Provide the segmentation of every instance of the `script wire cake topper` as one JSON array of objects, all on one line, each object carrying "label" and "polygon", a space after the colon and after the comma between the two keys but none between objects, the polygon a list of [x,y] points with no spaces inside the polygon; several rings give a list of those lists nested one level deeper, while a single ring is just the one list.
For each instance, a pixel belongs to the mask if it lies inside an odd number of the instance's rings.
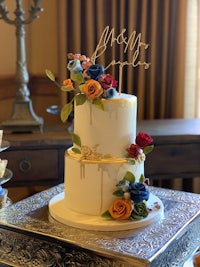
[{"label": "script wire cake topper", "polygon": [[137,34],[135,30],[131,32],[130,36],[125,36],[125,34],[127,30],[123,28],[119,35],[115,35],[115,29],[113,28],[110,30],[109,26],[106,26],[102,34],[94,52],[91,58],[91,61],[95,64],[96,59],[100,57],[106,51],[108,47],[112,47],[115,45],[123,45],[124,47],[123,52],[124,54],[128,52],[129,50],[132,54],[132,58],[128,61],[124,61],[122,62],[115,59],[111,60],[111,61],[106,67],[105,65],[105,70],[109,68],[110,66],[114,66],[118,65],[119,67],[119,81],[118,92],[121,93],[122,81],[122,75],[123,67],[126,66],[131,66],[135,68],[135,67],[143,65],[145,69],[148,69],[151,63],[148,63],[144,61],[140,61],[139,58],[140,53],[142,47],[146,50],[149,46],[150,45],[143,42],[142,41],[142,35],[141,33]]}]

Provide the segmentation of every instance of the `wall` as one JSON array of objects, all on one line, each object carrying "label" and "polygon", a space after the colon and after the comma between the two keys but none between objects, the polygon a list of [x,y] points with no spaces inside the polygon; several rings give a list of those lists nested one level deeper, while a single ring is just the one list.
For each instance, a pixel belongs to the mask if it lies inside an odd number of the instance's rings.
[{"label": "wall", "polygon": [[[26,33],[26,40],[27,62],[28,68],[30,73],[34,75],[39,74],[43,74],[44,70],[47,66],[53,70],[53,71],[57,72],[58,58],[58,40],[57,36],[58,18],[58,6],[56,0],[51,0],[45,1],[41,1],[41,5],[45,11],[38,13],[39,18],[34,20],[31,24],[27,24],[25,27]],[[2,20],[0,20],[0,59],[1,57],[0,66],[0,77],[3,75],[11,75],[15,74],[16,56],[16,45],[15,26],[8,24]],[[12,20],[14,17],[13,13],[16,7],[15,5],[15,1],[11,0],[7,0],[3,3],[8,7],[9,12],[9,16]],[[30,7],[30,1],[24,0],[22,2],[25,13],[24,17],[26,18],[28,15],[28,10]]]},{"label": "wall", "polygon": [[[57,29],[58,29],[58,9],[59,5],[56,0],[50,0],[46,1],[42,0],[41,5],[44,11],[38,13],[39,18],[34,20],[32,23],[25,26],[26,36],[26,58],[30,81],[28,86],[31,94],[31,98],[33,102],[34,109],[37,115],[44,117],[46,122],[57,121],[60,119],[51,116],[53,115],[46,114],[46,107],[55,104],[59,104],[60,100],[60,92],[46,77],[44,72],[46,68],[51,69],[57,76],[58,72],[58,57],[59,55]],[[0,122],[12,115],[12,104],[15,97],[16,87],[15,81],[16,61],[16,43],[15,26],[7,24],[4,20],[0,20],[0,90]],[[4,3],[8,8],[10,18],[13,19],[15,17],[13,13],[16,7],[16,2],[12,0],[5,0]],[[30,3],[34,4],[33,1],[22,0],[22,6],[25,12],[24,17],[25,18],[29,15]],[[1,111],[6,110],[6,113]]]}]

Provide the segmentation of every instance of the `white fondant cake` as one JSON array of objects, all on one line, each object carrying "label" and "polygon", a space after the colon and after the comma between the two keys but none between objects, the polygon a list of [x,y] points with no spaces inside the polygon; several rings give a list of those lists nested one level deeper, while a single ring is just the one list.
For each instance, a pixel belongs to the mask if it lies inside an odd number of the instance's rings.
[{"label": "white fondant cake", "polygon": [[[92,229],[100,230],[104,230],[107,224],[106,221],[111,220],[116,221],[116,226],[113,230],[122,229],[126,229],[124,222],[127,221],[127,229],[131,228],[131,221],[146,219],[145,224],[152,222],[152,218],[156,217],[155,213],[148,219],[149,212],[161,209],[161,202],[152,203],[152,199],[157,199],[151,196],[150,207],[147,203],[150,195],[144,172],[144,163],[146,154],[153,150],[152,139],[148,134],[141,132],[136,135],[137,105],[137,96],[120,93],[116,91],[117,82],[110,74],[104,74],[104,67],[97,64],[93,64],[84,56],[70,54],[68,68],[71,73],[71,78],[64,81],[62,90],[71,91],[75,90],[76,93],[71,102],[66,104],[61,111],[61,117],[64,122],[72,111],[72,101],[74,102],[74,129],[71,134],[73,146],[66,151],[65,156],[65,189],[63,194],[50,202],[50,213],[56,218],[67,224],[85,228],[86,230],[94,222]],[[47,75],[51,80],[55,80],[54,76],[51,72],[47,70]],[[78,82],[80,91],[74,88],[72,81]],[[79,217],[81,222],[77,224],[74,220],[78,220]],[[59,211],[60,207],[65,207],[64,211]],[[57,201],[62,203],[62,205],[57,205]],[[62,212],[67,212],[67,215],[62,215]],[[90,219],[90,223],[85,223]],[[104,222],[101,226],[102,219]]]},{"label": "white fondant cake", "polygon": [[128,163],[126,148],[135,141],[136,133],[136,115],[137,97],[130,95],[120,94],[115,99],[104,100],[104,110],[100,110],[92,106],[90,102],[86,101],[83,105],[75,106],[74,127],[74,133],[80,136],[82,147],[84,151],[80,154],[73,153],[72,149],[68,150],[65,156],[65,200],[68,208],[80,213],[94,215],[101,215],[112,203],[115,198],[112,194],[115,187],[118,182],[123,179],[127,171],[133,173],[137,182],[139,182],[140,177],[144,175],[144,155],[139,156],[141,160],[137,160],[134,165]]},{"label": "white fondant cake", "polygon": [[104,111],[97,108],[88,101],[87,101],[82,105],[75,105],[74,109],[75,113],[74,120],[74,133],[80,136],[82,145],[87,147],[91,149],[95,147],[98,152],[104,157],[108,157],[123,158],[127,147],[135,141],[136,133],[136,120],[137,104],[137,100],[136,96],[125,94],[117,94],[114,98],[110,99],[102,99],[104,106]]}]

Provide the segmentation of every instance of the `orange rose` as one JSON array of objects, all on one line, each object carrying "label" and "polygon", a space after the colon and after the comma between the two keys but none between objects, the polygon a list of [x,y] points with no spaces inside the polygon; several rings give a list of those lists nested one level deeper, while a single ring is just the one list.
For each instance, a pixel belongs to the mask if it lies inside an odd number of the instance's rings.
[{"label": "orange rose", "polygon": [[109,212],[111,216],[115,219],[118,219],[123,220],[128,219],[131,215],[131,213],[133,209],[133,205],[131,200],[125,199],[116,199],[112,206],[109,208]]},{"label": "orange rose", "polygon": [[69,88],[73,89],[74,87],[73,88],[73,84],[71,80],[72,79],[67,79],[63,81],[63,86],[67,87],[65,88]]},{"label": "orange rose", "polygon": [[91,80],[86,81],[84,85],[83,86],[82,90],[85,95],[91,100],[98,98],[103,92],[103,89],[98,81],[94,80],[91,79]]}]

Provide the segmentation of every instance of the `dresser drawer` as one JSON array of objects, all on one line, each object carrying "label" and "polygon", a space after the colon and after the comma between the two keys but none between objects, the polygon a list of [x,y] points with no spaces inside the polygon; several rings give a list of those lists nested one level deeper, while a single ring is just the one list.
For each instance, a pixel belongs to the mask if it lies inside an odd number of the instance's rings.
[{"label": "dresser drawer", "polygon": [[186,144],[174,145],[176,144],[170,145],[159,145],[155,146],[154,150],[148,155],[145,164],[145,172],[149,177],[153,177],[157,176],[159,179],[162,175],[166,177],[172,175],[173,175],[173,178],[180,177],[187,177],[194,177],[194,175],[198,176],[200,173],[200,142],[195,144]]},{"label": "dresser drawer", "polygon": [[54,180],[58,182],[59,176],[60,175],[59,170],[59,151],[55,149],[43,149],[41,150],[28,150],[8,151],[1,153],[1,157],[8,159],[8,167],[13,173],[13,177],[7,185],[8,185],[12,182],[13,185],[22,184],[28,185],[29,184],[44,184],[52,182]]}]

